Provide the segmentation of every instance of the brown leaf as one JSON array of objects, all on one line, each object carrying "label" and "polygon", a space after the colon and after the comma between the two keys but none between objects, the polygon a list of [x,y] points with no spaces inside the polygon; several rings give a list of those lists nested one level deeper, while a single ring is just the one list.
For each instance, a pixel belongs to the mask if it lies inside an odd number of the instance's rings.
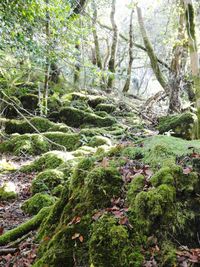
[{"label": "brown leaf", "polygon": [[0,235],[2,235],[4,231],[4,227],[1,226],[0,229]]},{"label": "brown leaf", "polygon": [[81,243],[84,241],[84,237],[82,236],[83,235],[79,236],[79,239]]},{"label": "brown leaf", "polygon": [[109,162],[108,158],[104,157],[101,163],[101,166],[105,168],[109,166]]}]

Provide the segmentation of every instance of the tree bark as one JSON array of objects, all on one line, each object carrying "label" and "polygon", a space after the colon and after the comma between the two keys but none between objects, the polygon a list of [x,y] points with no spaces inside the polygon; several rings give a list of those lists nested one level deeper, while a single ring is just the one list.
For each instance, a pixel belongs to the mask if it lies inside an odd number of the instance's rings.
[{"label": "tree bark", "polygon": [[116,56],[118,44],[118,29],[117,25],[115,21],[116,5],[116,0],[112,0],[112,5],[110,17],[111,22],[112,26],[113,34],[111,50],[111,54],[110,59],[108,64],[108,68],[111,73],[109,76],[108,81],[108,88],[111,89],[114,87],[115,75],[115,74]]},{"label": "tree bark", "polygon": [[127,71],[127,77],[123,90],[124,93],[128,92],[130,88],[131,79],[132,67],[133,62],[134,58],[133,53],[133,16],[134,10],[131,11],[130,21],[129,38],[129,63]]},{"label": "tree bark", "polygon": [[200,75],[199,60],[197,43],[196,36],[195,17],[195,13],[193,5],[192,0],[183,0],[184,5],[185,9],[185,13],[186,25],[188,37],[188,42],[190,57],[191,72],[192,74],[194,86],[196,101],[197,114],[198,118],[198,122],[197,133],[196,132],[197,138],[200,138]]},{"label": "tree bark", "polygon": [[141,7],[140,9],[137,5],[138,24],[139,23],[141,33],[146,50],[149,57],[152,69],[158,81],[168,95],[170,91],[167,83],[161,71],[158,63],[157,56],[156,56],[150,40],[149,40],[145,27],[142,15]]},{"label": "tree bark", "polygon": [[77,86],[78,86],[78,85],[80,82],[80,68],[81,70],[80,65],[80,53],[81,55],[80,49],[80,45],[77,43],[75,46],[77,54],[76,57],[77,59],[75,64],[74,77],[74,85]]},{"label": "tree bark", "polygon": [[44,87],[43,96],[43,112],[46,116],[47,115],[48,107],[48,96],[49,84],[50,66],[49,50],[50,34],[50,23],[49,6],[49,0],[46,0],[46,20],[45,24],[46,42],[46,58],[45,75]]}]

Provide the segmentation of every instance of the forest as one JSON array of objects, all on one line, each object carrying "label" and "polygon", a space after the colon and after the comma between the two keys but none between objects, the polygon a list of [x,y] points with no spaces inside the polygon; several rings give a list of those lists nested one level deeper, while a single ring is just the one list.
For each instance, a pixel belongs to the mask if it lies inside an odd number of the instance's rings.
[{"label": "forest", "polygon": [[200,0],[0,0],[0,267],[200,267],[200,44]]}]

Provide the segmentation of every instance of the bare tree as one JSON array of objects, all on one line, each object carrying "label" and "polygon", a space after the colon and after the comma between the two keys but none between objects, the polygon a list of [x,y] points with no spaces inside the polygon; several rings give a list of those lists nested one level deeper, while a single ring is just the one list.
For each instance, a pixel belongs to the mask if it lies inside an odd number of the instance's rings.
[{"label": "bare tree", "polygon": [[128,92],[130,87],[131,80],[132,66],[134,58],[133,53],[133,45],[134,47],[133,42],[133,18],[134,10],[132,9],[130,17],[130,21],[129,36],[129,63],[127,71],[127,77],[123,90],[123,92]]},{"label": "bare tree", "polygon": [[118,29],[117,25],[115,21],[116,5],[116,0],[112,0],[112,5],[110,17],[111,22],[112,26],[113,34],[111,50],[111,54],[110,59],[108,64],[108,68],[111,73],[111,75],[109,75],[108,82],[108,88],[112,89],[114,85],[115,75],[115,74],[116,56],[118,44]]}]

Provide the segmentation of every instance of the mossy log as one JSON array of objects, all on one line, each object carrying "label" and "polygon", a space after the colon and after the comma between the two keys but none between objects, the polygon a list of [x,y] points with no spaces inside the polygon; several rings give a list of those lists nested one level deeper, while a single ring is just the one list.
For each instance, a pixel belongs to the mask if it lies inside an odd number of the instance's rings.
[{"label": "mossy log", "polygon": [[0,236],[0,246],[6,245],[7,244],[21,237],[26,234],[30,231],[37,229],[40,225],[43,219],[49,214],[50,208],[51,207],[45,207],[35,216],[33,218],[13,229],[8,231],[4,234]]}]

